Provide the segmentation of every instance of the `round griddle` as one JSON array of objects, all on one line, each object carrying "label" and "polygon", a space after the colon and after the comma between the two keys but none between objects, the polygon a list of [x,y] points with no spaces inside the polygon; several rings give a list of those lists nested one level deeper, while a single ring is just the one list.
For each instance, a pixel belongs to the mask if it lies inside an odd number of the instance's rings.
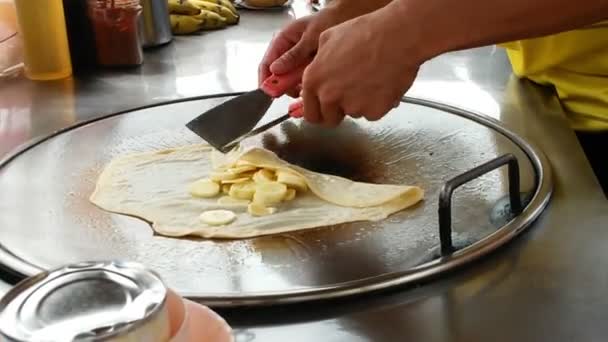
[{"label": "round griddle", "polygon": [[[135,218],[104,212],[87,201],[98,176],[107,162],[121,154],[173,147],[202,141],[183,126],[194,116],[228,99],[228,94],[173,102],[110,115],[71,127],[29,145],[0,163],[0,264],[17,276],[26,276],[65,264],[88,260],[121,259],[143,263],[159,273],[168,285],[187,297],[215,306],[264,305],[330,298],[371,291],[419,281],[473,261],[507,242],[530,225],[547,204],[551,193],[550,171],[546,159],[536,147],[507,130],[492,118],[420,99],[407,99],[381,121],[347,120],[337,129],[323,129],[292,119],[244,143],[250,145],[262,145],[286,160],[312,170],[346,177],[358,181],[419,185],[426,191],[425,201],[379,222],[359,222],[272,236],[233,241],[167,238],[155,235],[147,223]],[[288,100],[281,99],[274,102],[267,116],[268,121],[286,111]],[[515,208],[519,191],[523,207],[521,212]]]}]

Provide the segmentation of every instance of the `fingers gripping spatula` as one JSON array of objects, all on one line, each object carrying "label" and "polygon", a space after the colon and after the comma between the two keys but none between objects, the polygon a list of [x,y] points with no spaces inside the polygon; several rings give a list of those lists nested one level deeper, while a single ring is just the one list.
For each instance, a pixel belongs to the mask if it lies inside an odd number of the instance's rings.
[{"label": "fingers gripping spatula", "polygon": [[282,96],[287,91],[297,85],[301,80],[305,67],[304,66],[292,72],[282,75],[273,75],[264,81],[259,89],[242,94],[215,107],[200,115],[185,125],[185,126],[212,146],[220,151],[225,153],[245,138],[259,133],[291,117],[302,117],[302,102],[296,102],[289,106],[289,113],[252,131],[265,114],[275,98]]}]

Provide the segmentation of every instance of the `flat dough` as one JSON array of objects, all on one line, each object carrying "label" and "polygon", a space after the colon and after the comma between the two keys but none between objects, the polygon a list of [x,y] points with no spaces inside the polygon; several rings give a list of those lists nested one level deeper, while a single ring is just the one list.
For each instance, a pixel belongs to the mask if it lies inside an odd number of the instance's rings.
[{"label": "flat dough", "polygon": [[[225,155],[215,151],[208,145],[191,145],[177,148],[122,156],[110,162],[100,176],[95,189],[90,198],[91,202],[107,211],[135,216],[151,222],[153,228],[158,234],[175,237],[191,235],[207,238],[245,238],[326,226],[349,222],[369,220],[374,221],[383,219],[396,212],[416,204],[423,198],[423,189],[414,186],[382,185],[356,182],[340,177],[316,173],[285,162],[270,151],[257,147],[245,151],[239,150]],[[189,185],[198,179],[207,178],[214,167],[232,163],[238,160],[268,168],[288,169],[304,177],[310,190],[304,193],[299,193],[294,200],[282,203],[275,214],[261,217],[251,217],[243,205],[219,205],[216,198],[193,198],[188,191]],[[237,213],[237,219],[225,226],[210,226],[201,222],[199,216],[204,210],[227,209]]]}]

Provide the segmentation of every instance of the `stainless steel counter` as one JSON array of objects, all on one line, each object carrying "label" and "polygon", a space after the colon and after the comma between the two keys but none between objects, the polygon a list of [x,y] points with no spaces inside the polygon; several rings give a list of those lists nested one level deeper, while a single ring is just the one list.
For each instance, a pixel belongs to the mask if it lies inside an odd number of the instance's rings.
[{"label": "stainless steel counter", "polygon": [[[487,259],[452,276],[420,287],[349,300],[304,306],[222,312],[236,329],[237,341],[404,341],[513,341],[566,340],[603,341],[608,333],[605,317],[608,260],[605,247],[608,235],[608,205],[558,103],[551,92],[512,78],[504,51],[488,47],[444,55],[426,64],[409,95],[436,100],[475,110],[499,119],[520,135],[534,139],[547,155],[554,169],[555,195],[550,207],[531,231]],[[309,13],[304,1],[296,1],[292,9],[284,12],[244,12],[239,26],[191,37],[179,37],[170,45],[147,52],[145,66],[134,70],[97,72],[62,81],[37,83],[21,78],[0,83],[0,157],[16,146],[77,122],[108,113],[172,99],[209,94],[248,90],[256,86],[257,65],[272,35],[291,19]]]}]

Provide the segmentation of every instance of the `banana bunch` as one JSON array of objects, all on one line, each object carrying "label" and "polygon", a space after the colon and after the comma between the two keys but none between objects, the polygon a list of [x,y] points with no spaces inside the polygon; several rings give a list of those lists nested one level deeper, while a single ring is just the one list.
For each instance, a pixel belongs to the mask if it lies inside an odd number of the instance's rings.
[{"label": "banana bunch", "polygon": [[167,0],[170,14],[171,27],[174,34],[178,35],[191,34],[203,30],[221,29],[229,25],[233,25],[239,22],[240,16],[230,0]]}]

